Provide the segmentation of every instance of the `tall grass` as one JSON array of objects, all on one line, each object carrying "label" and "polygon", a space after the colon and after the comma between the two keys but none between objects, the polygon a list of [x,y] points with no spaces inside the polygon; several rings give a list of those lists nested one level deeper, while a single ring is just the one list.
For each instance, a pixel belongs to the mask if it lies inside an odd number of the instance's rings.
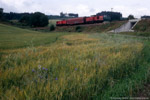
[{"label": "tall grass", "polygon": [[[144,57],[145,52],[143,52],[144,48],[143,42],[129,37],[119,35],[95,34],[97,35],[75,34],[61,36],[55,43],[48,46],[35,47],[29,48],[9,50],[3,50],[0,57],[1,58],[0,69],[0,99],[5,100],[9,100],[13,99],[20,100],[28,99],[29,100],[36,100],[63,99],[74,100],[81,99],[85,100],[88,99],[97,99],[108,100],[112,96],[132,96],[132,89],[129,84],[126,80],[129,80],[135,73],[141,69],[148,69],[147,66],[141,66],[143,62],[147,63]],[[144,74],[145,71],[142,70]],[[121,86],[126,85],[128,86]]]}]

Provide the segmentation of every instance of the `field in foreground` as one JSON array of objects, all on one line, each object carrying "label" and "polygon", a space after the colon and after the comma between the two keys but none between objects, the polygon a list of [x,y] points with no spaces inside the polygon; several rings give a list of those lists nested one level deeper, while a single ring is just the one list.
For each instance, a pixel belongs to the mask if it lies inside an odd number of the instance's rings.
[{"label": "field in foreground", "polygon": [[[135,95],[142,87],[144,83],[149,81],[148,77],[150,68],[149,40],[143,39],[139,37],[134,37],[125,35],[113,34],[86,34],[72,33],[68,34],[64,33],[43,33],[30,31],[4,25],[0,25],[0,79],[0,99],[5,100],[22,100],[26,99],[31,100],[38,100],[61,99],[65,99],[72,100],[81,99],[85,100],[90,99],[109,100],[111,97],[130,97]],[[32,46],[29,46],[31,42]],[[24,44],[28,43],[28,45]]]}]

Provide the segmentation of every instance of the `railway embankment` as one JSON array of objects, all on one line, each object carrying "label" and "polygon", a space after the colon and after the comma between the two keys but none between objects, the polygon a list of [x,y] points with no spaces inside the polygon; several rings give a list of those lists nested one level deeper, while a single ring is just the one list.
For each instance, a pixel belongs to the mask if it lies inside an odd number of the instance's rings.
[{"label": "railway embankment", "polygon": [[96,32],[107,32],[117,28],[121,26],[127,22],[128,21],[115,21],[111,22],[107,22],[94,24],[81,25],[69,26],[62,26],[56,27],[56,30],[54,31],[61,32],[87,32],[91,33]]}]

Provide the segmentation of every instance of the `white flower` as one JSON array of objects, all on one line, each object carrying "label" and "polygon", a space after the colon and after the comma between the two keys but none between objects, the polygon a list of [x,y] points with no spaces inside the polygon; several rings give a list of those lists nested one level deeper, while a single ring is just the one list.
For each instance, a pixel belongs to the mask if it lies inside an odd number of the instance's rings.
[{"label": "white flower", "polygon": [[41,65],[38,65],[38,68],[41,69]]}]

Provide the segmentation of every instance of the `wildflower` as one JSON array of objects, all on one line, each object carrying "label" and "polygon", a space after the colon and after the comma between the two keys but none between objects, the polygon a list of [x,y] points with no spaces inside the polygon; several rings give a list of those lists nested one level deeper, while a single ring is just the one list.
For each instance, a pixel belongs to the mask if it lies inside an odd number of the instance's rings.
[{"label": "wildflower", "polygon": [[42,79],[43,78],[40,74],[39,78]]},{"label": "wildflower", "polygon": [[38,65],[38,68],[41,69],[41,65]]},{"label": "wildflower", "polygon": [[79,69],[75,68],[75,72],[76,71]]},{"label": "wildflower", "polygon": [[45,70],[44,66],[42,69]]},{"label": "wildflower", "polygon": [[49,69],[46,68],[45,70],[47,71]]},{"label": "wildflower", "polygon": [[55,80],[58,80],[57,76]]},{"label": "wildflower", "polygon": [[32,68],[32,72],[35,72],[34,68],[33,70]]}]

